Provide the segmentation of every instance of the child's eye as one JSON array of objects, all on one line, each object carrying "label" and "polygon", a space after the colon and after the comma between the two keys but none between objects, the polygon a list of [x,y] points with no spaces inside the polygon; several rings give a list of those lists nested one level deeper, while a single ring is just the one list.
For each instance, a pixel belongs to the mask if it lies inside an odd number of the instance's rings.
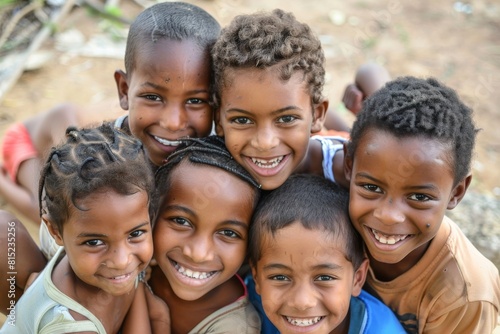
[{"label": "child's eye", "polygon": [[250,124],[252,123],[250,119],[246,117],[236,117],[231,120],[231,122],[238,124],[247,125],[245,124]]},{"label": "child's eye", "polygon": [[278,123],[290,123],[297,119],[297,117],[290,115],[286,115],[278,118]]},{"label": "child's eye", "polygon": [[418,193],[414,194],[412,194],[409,198],[409,199],[421,202],[423,202],[431,200],[432,198],[424,194]]},{"label": "child's eye", "polygon": [[331,281],[335,280],[335,278],[331,276],[327,275],[320,275],[315,279],[318,281]]},{"label": "child's eye", "polygon": [[375,185],[371,184],[366,184],[362,186],[364,187],[362,188],[364,188],[369,191],[378,193],[382,193],[382,192],[381,188]]},{"label": "child's eye", "polygon": [[84,242],[84,244],[91,247],[95,247],[99,246],[104,245],[104,243],[103,241],[98,239],[93,239],[95,240],[88,240]]},{"label": "child's eye", "polygon": [[187,104],[201,104],[205,103],[205,101],[201,99],[197,98],[192,98],[187,100]]},{"label": "child's eye", "polygon": [[220,234],[226,237],[233,238],[238,238],[240,237],[239,234],[234,231],[229,229],[225,229],[218,232]]},{"label": "child's eye", "polygon": [[271,280],[282,281],[287,281],[290,279],[287,276],[283,275],[274,275],[269,277]]},{"label": "child's eye", "polygon": [[130,237],[135,238],[139,237],[145,233],[147,232],[144,230],[135,230],[130,233]]},{"label": "child's eye", "polygon": [[186,219],[181,217],[175,217],[170,219],[178,225],[187,226],[191,226],[190,222]]},{"label": "child's eye", "polygon": [[150,94],[146,94],[148,95],[144,95],[144,98],[148,99],[146,100],[157,101],[161,101],[161,99],[158,95]]}]

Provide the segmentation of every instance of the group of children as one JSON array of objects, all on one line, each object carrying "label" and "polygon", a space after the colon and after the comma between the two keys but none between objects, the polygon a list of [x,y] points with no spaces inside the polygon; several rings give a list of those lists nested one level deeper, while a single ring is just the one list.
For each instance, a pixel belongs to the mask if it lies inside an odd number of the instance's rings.
[{"label": "group of children", "polygon": [[[496,325],[500,296],[499,270],[473,247],[455,224],[445,217],[445,210],[454,208],[463,197],[471,181],[470,166],[476,133],[471,110],[461,102],[455,92],[435,80],[406,77],[392,80],[365,100],[350,133],[350,138],[311,136],[323,129],[329,102],[323,97],[324,59],[321,44],[309,27],[282,10],[238,16],[219,33],[219,24],[201,8],[184,3],[168,2],[155,5],[141,12],[130,28],[125,57],[126,72],[115,72],[121,107],[129,113],[113,122],[86,129],[67,128],[65,142],[53,148],[43,164],[38,193],[45,252],[28,239],[20,222],[2,212],[0,244],[7,245],[7,227],[14,221],[17,232],[17,272],[15,308],[4,297],[1,307],[8,317],[0,333],[140,332],[187,333],[490,333]],[[1,276],[0,291],[6,297],[10,288]],[[252,272],[241,278],[242,266],[248,263]],[[7,255],[0,254],[1,266],[7,266]]]}]

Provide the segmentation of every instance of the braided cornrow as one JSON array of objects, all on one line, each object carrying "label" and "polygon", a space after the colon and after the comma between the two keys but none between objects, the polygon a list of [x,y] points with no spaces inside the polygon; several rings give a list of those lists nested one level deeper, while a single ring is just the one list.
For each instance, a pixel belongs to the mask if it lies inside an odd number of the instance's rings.
[{"label": "braided cornrow", "polygon": [[[70,126],[66,131],[66,143],[52,149],[42,170],[39,187],[39,202],[42,214],[48,214],[61,232],[64,223],[69,218],[73,208],[79,209],[78,201],[97,191],[104,189],[111,189],[120,194],[134,194],[138,189],[145,190],[149,195],[150,203],[153,204],[152,195],[154,187],[152,170],[141,142],[129,136],[114,128],[108,123],[95,128],[79,129]],[[154,209],[151,204],[150,210],[151,218]]]},{"label": "braided cornrow", "polygon": [[256,188],[260,188],[260,186],[250,174],[240,165],[234,160],[228,151],[222,138],[217,136],[210,136],[203,138],[191,138],[184,141],[167,159],[166,163],[156,171],[156,193],[155,198],[161,198],[167,192],[170,185],[169,180],[169,176],[174,168],[186,159],[193,163],[216,167],[224,170],[238,177]]},{"label": "braided cornrow", "polygon": [[277,73],[281,80],[287,81],[294,73],[301,71],[304,75],[304,81],[311,96],[313,105],[319,103],[323,100],[322,91],[325,79],[324,60],[324,54],[319,40],[311,30],[309,26],[296,20],[293,14],[284,12],[278,8],[270,13],[258,13],[238,16],[234,18],[230,25],[222,30],[221,35],[213,47],[212,53],[214,72],[215,104],[220,105],[220,93],[224,86],[231,83],[225,81],[225,74],[232,69],[245,68],[252,68],[265,69],[277,65]]},{"label": "braided cornrow", "polygon": [[348,146],[348,154],[353,158],[359,141],[368,129],[375,128],[387,131],[396,137],[421,136],[439,141],[452,147],[453,168],[455,175],[455,182],[462,180],[469,172],[477,130],[472,119],[472,110],[462,103],[455,91],[445,86],[432,78],[424,80],[412,77],[402,77],[388,83],[364,102],[362,111],[358,115],[351,132],[351,140]]}]

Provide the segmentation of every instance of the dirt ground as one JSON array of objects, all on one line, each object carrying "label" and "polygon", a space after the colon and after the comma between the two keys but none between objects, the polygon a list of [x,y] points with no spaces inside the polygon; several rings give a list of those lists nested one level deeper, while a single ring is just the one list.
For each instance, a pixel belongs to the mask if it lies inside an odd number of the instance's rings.
[{"label": "dirt ground", "polygon": [[[194,0],[189,2],[203,7],[224,25],[237,14],[279,8],[293,12],[297,18],[309,24],[321,38],[327,59],[327,85],[325,91],[332,106],[338,105],[345,85],[352,81],[357,66],[368,61],[378,62],[386,66],[392,76],[411,75],[421,77],[433,76],[456,89],[465,102],[474,108],[476,124],[483,130],[479,133],[473,170],[474,175],[472,191],[484,194],[498,204],[500,197],[500,132],[496,127],[500,125],[500,96],[497,92],[500,88],[500,5],[499,1],[476,0],[470,3],[425,0],[421,1],[362,0],[356,1],[304,0]],[[49,38],[40,49],[53,52],[53,57],[40,69],[24,73],[13,88],[9,90],[0,103],[0,137],[11,123],[48,109],[63,101],[69,101],[85,106],[104,101],[111,101],[117,109],[117,95],[113,77],[113,70],[124,67],[122,59],[73,55],[71,51],[60,51],[55,48],[57,38]],[[88,40],[98,34],[103,34],[104,20],[79,7],[75,8],[59,27],[57,35],[72,29],[78,29]],[[144,8],[130,0],[122,0],[118,3],[125,17],[132,19]],[[349,113],[344,111],[342,115],[349,123],[354,119]],[[1,203],[2,208],[10,208]]]}]

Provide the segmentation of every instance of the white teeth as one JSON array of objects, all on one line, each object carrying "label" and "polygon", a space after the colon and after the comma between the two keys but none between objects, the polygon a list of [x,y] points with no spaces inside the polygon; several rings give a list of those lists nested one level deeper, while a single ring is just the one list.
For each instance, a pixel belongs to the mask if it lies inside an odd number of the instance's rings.
[{"label": "white teeth", "polygon": [[312,318],[304,319],[306,318],[295,318],[289,317],[287,316],[286,318],[289,323],[295,326],[304,327],[313,325],[317,323],[321,320],[324,318],[321,316],[316,317]]},{"label": "white teeth", "polygon": [[111,279],[117,280],[125,278],[129,276],[129,274],[125,274],[123,275],[114,277]]},{"label": "white teeth", "polygon": [[284,156],[282,156],[270,160],[266,160],[254,158],[251,158],[254,164],[261,168],[268,168],[270,169],[275,167],[283,160]]},{"label": "white teeth", "polygon": [[203,272],[193,271],[189,269],[185,268],[174,262],[174,266],[176,270],[184,276],[191,278],[198,279],[204,279],[208,278],[212,276],[216,273],[215,271],[211,272]]},{"label": "white teeth", "polygon": [[172,141],[162,138],[161,137],[153,136],[155,139],[156,140],[160,143],[167,146],[176,146],[180,145],[181,141]]},{"label": "white teeth", "polygon": [[409,236],[407,235],[384,235],[373,229],[371,229],[373,234],[375,237],[375,239],[381,243],[385,244],[392,245],[400,241],[404,240]]}]

